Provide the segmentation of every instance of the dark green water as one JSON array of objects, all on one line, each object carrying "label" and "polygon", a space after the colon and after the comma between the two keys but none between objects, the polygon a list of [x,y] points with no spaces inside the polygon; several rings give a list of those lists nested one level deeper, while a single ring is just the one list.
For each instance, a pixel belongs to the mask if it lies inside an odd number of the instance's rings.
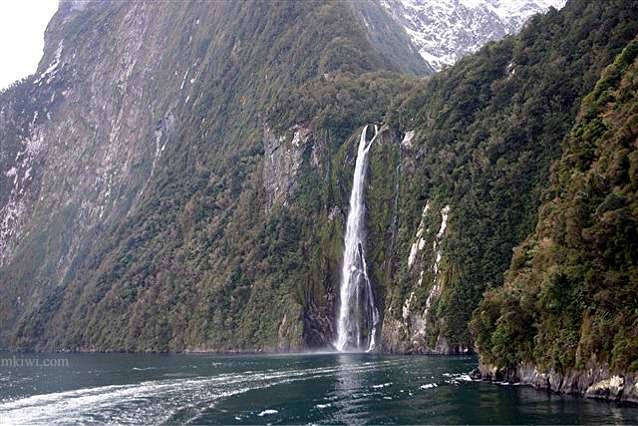
[{"label": "dark green water", "polygon": [[[334,354],[262,356],[103,354],[35,355],[40,365],[6,365],[6,358],[12,358],[13,354],[0,354],[5,364],[0,369],[0,423],[104,423],[285,424],[295,423],[344,424],[482,424],[541,423],[546,424],[603,423],[638,423],[638,408],[554,395],[521,386],[499,385],[470,381],[466,373],[477,365],[473,357],[416,357]],[[64,358],[63,366],[42,366],[54,358]]]}]

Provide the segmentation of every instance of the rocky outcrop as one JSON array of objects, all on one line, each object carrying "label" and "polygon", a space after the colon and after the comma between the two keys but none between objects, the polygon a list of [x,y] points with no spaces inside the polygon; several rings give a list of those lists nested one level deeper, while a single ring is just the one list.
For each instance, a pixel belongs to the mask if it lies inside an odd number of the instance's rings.
[{"label": "rocky outcrop", "polygon": [[573,394],[595,399],[638,404],[638,372],[612,372],[607,365],[591,363],[590,369],[578,370],[574,369],[563,373],[553,370],[543,371],[530,364],[521,364],[515,368],[499,368],[481,363],[478,370],[474,372],[473,376],[484,380],[525,384],[540,390],[546,390],[563,394]]},{"label": "rocky outcrop", "polygon": [[263,135],[264,153],[263,180],[265,189],[267,193],[267,201],[266,210],[270,211],[276,205],[286,205],[289,198],[296,188],[297,176],[303,161],[303,154],[310,136],[310,130],[301,126],[296,126],[292,129],[293,135],[291,140],[286,140],[285,136],[278,137],[266,126]]},{"label": "rocky outcrop", "polygon": [[417,313],[412,316],[410,323],[394,319],[389,319],[384,322],[382,332],[382,352],[387,353],[434,355],[458,355],[471,353],[472,351],[469,347],[462,345],[450,345],[444,336],[438,334],[434,345],[429,345],[425,338],[424,326],[425,322],[422,316]]},{"label": "rocky outcrop", "polygon": [[[446,234],[451,207],[447,204],[437,210],[433,208],[431,202],[427,201],[422,211],[421,218],[411,245],[407,263],[410,282],[409,293],[403,302],[399,319],[394,316],[390,306],[383,329],[383,349],[391,352],[429,354],[456,354],[469,352],[468,346],[450,344],[445,336],[435,333],[430,330],[439,320],[432,315],[432,310],[442,293],[445,283],[445,279],[440,272],[443,255],[442,245]],[[401,144],[403,148],[409,147],[414,132],[407,132]]]}]

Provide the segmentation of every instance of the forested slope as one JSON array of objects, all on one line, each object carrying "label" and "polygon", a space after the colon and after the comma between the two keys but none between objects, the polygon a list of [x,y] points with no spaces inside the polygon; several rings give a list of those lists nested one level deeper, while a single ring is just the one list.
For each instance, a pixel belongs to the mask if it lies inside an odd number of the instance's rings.
[{"label": "forested slope", "polygon": [[607,65],[638,34],[638,8],[634,2],[572,0],[561,10],[534,17],[519,34],[491,44],[439,74],[427,77],[428,69],[378,3],[314,2],[193,2],[183,7],[173,2],[128,2],[62,3],[47,32],[45,55],[37,74],[1,94],[0,203],[0,324],[2,348],[43,350],[218,351],[269,351],[324,347],[333,343],[344,230],[359,133],[365,124],[378,124],[384,131],[371,148],[366,193],[367,262],[377,305],[383,313],[381,351],[455,353],[473,349],[468,323],[485,290],[501,288],[515,248],[533,231],[552,163],[563,154],[562,142],[574,125],[579,108]]},{"label": "forested slope", "polygon": [[472,349],[472,341],[467,324],[485,289],[500,287],[512,257],[512,250],[533,230],[551,162],[561,155],[561,142],[573,125],[582,98],[592,90],[601,72],[638,32],[638,5],[633,1],[570,1],[563,9],[534,17],[518,35],[488,45],[475,54],[463,59],[450,69],[436,75],[390,111],[387,121],[405,133],[413,132],[412,140],[402,146],[403,159],[398,209],[398,240],[393,277],[385,282],[386,321],[384,326],[385,340],[390,349],[446,352]]},{"label": "forested slope", "polygon": [[[577,123],[564,143],[561,158],[553,165],[549,188],[545,191],[535,231],[516,250],[503,287],[488,292],[474,315],[473,327],[486,374],[497,374],[566,392],[611,392],[611,397],[638,400],[638,392],[634,389],[638,367],[638,172],[638,42],[634,39],[604,72],[592,92],[583,101]],[[590,389],[590,385],[614,375],[621,376],[617,385]],[[537,369],[530,379],[522,371],[527,365]],[[623,377],[627,381],[623,395]]]}]

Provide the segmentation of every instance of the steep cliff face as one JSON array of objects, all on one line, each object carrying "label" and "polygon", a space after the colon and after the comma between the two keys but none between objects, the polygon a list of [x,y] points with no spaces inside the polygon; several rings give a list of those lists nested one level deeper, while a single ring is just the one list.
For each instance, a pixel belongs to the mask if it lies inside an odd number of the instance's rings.
[{"label": "steep cliff face", "polygon": [[117,2],[63,3],[47,34],[47,50],[37,74],[1,94],[0,202],[0,294],[2,347],[44,350],[286,350],[328,346],[335,340],[335,318],[347,207],[360,132],[365,124],[383,125],[384,131],[371,147],[365,193],[368,270],[382,320],[381,351],[457,353],[473,347],[467,324],[485,289],[501,286],[514,249],[532,230],[551,162],[560,156],[560,142],[573,126],[582,97],[592,89],[601,71],[638,31],[638,9],[626,1],[593,2],[574,0],[563,9],[533,19],[520,35],[491,44],[438,75],[423,77],[428,68],[405,39],[403,31],[376,2],[193,2],[186,5],[168,2]]},{"label": "steep cliff face", "polygon": [[2,93],[0,168],[0,241],[3,347],[99,350],[285,348],[302,346],[301,307],[297,291],[303,293],[303,236],[295,216],[286,221],[286,200],[302,186],[296,173],[325,173],[326,143],[300,128],[272,134],[262,116],[276,95],[311,79],[377,70],[415,72],[427,69],[418,56],[398,64],[370,42],[375,38],[356,16],[353,6],[345,3],[192,2],[186,5],[172,3],[64,2],[46,32],[46,53],[36,74]]},{"label": "steep cliff face", "polygon": [[485,375],[489,377],[500,376],[563,392],[587,394],[587,396],[638,402],[638,342],[636,338],[638,283],[638,98],[638,42],[634,39],[603,73],[592,93],[584,99],[577,123],[564,143],[562,156],[553,166],[550,186],[545,194],[535,231],[517,248],[504,286],[489,292],[475,313],[473,323]]},{"label": "steep cliff face", "polygon": [[368,39],[374,47],[384,53],[384,55],[394,63],[399,64],[417,74],[428,74],[434,72],[436,68],[420,57],[417,45],[407,32],[402,30],[402,24],[393,18],[393,12],[399,12],[392,8],[386,9],[378,6],[386,4],[375,1],[359,1],[355,0],[350,2],[355,12],[355,18],[362,22],[367,30]]}]

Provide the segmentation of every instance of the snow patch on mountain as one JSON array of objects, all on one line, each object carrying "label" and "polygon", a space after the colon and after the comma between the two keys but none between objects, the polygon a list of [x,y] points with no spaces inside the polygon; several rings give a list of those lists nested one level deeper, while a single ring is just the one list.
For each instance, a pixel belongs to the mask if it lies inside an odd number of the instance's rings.
[{"label": "snow patch on mountain", "polygon": [[563,7],[567,0],[396,0],[379,0],[390,14],[405,30],[423,58],[437,71],[452,64],[465,55],[476,51],[489,41],[496,40],[518,31],[532,15],[545,12],[551,7],[559,9]]}]

